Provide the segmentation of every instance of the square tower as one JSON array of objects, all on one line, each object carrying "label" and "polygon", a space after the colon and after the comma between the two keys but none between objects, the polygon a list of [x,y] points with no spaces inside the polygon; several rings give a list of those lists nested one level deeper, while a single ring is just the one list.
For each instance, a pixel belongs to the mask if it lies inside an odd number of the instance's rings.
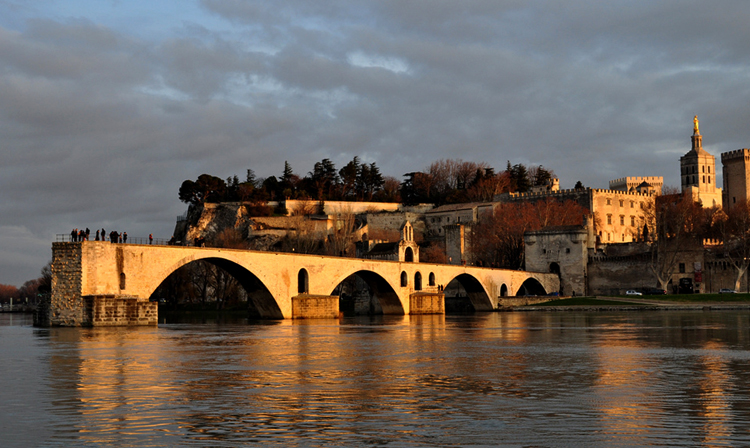
[{"label": "square tower", "polygon": [[724,209],[729,210],[733,205],[750,199],[749,181],[750,175],[750,149],[740,149],[720,154],[723,167],[723,182],[724,190],[723,199]]},{"label": "square tower", "polygon": [[693,148],[680,159],[681,171],[681,187],[683,193],[690,192],[695,200],[701,202],[704,207],[722,206],[722,190],[716,187],[715,157],[702,148],[702,137],[699,131],[699,123],[696,115],[694,119],[694,132],[691,138]]}]

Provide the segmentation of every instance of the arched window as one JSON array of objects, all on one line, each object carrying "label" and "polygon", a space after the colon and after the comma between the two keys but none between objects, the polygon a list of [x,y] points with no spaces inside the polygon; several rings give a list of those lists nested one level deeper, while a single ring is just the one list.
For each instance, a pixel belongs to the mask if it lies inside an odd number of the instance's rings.
[{"label": "arched window", "polygon": [[120,283],[119,287],[122,291],[123,290],[126,288],[126,277],[125,273],[120,273]]},{"label": "arched window", "polygon": [[414,283],[414,289],[418,291],[422,289],[422,277],[420,272],[416,272],[415,274]]},{"label": "arched window", "polygon": [[306,269],[302,268],[298,274],[298,294],[304,294],[309,292],[309,277]]},{"label": "arched window", "polygon": [[428,279],[428,285],[431,286],[435,286],[435,275],[434,273],[430,273]]},{"label": "arched window", "polygon": [[501,297],[507,297],[508,293],[508,289],[506,285],[504,283],[501,287],[500,293]]},{"label": "arched window", "polygon": [[402,271],[401,276],[401,287],[406,287],[408,284],[408,277],[405,271]]},{"label": "arched window", "polygon": [[413,252],[411,247],[407,247],[405,251],[405,259],[404,257],[405,262],[413,262],[414,258]]}]

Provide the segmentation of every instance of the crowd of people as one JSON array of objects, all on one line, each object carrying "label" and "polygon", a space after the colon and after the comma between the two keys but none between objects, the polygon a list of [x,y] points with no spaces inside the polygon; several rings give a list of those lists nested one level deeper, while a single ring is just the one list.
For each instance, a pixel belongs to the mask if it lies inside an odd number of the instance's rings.
[{"label": "crowd of people", "polygon": [[[70,234],[70,242],[76,242],[89,241],[91,232],[89,228],[84,229],[73,229]],[[120,233],[115,230],[108,233],[110,243],[127,243],[128,237],[127,231]],[[107,241],[107,234],[104,228],[100,230],[96,230],[94,241]],[[148,244],[153,244],[153,235],[149,233]]]}]

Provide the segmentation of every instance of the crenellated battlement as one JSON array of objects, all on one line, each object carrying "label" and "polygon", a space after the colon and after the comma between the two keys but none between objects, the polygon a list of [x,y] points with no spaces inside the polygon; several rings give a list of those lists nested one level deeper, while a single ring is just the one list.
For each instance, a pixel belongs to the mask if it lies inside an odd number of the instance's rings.
[{"label": "crenellated battlement", "polygon": [[745,158],[750,158],[750,149],[745,148],[726,152],[721,154],[721,159],[723,163],[727,161],[735,160]]},{"label": "crenellated battlement", "polygon": [[651,196],[648,194],[643,194],[635,191],[631,192],[627,191],[606,189],[594,189],[588,187],[584,189],[568,189],[553,191],[516,193],[518,192],[500,194],[495,200],[502,200],[503,196],[512,200],[520,200],[535,199],[547,197],[577,196],[578,195],[588,194],[588,192],[609,194],[619,196],[627,196],[640,197]]}]

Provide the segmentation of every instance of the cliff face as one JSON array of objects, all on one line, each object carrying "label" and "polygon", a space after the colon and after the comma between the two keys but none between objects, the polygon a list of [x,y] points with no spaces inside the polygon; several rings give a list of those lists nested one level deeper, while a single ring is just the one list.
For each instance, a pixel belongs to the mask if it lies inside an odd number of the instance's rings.
[{"label": "cliff face", "polygon": [[255,224],[248,214],[245,207],[237,203],[222,203],[218,204],[206,203],[206,204],[190,207],[185,221],[178,222],[175,228],[175,239],[180,242],[191,244],[198,238],[202,238],[209,242],[215,241],[222,232],[227,229],[235,229],[244,239],[249,237],[249,229]]}]

